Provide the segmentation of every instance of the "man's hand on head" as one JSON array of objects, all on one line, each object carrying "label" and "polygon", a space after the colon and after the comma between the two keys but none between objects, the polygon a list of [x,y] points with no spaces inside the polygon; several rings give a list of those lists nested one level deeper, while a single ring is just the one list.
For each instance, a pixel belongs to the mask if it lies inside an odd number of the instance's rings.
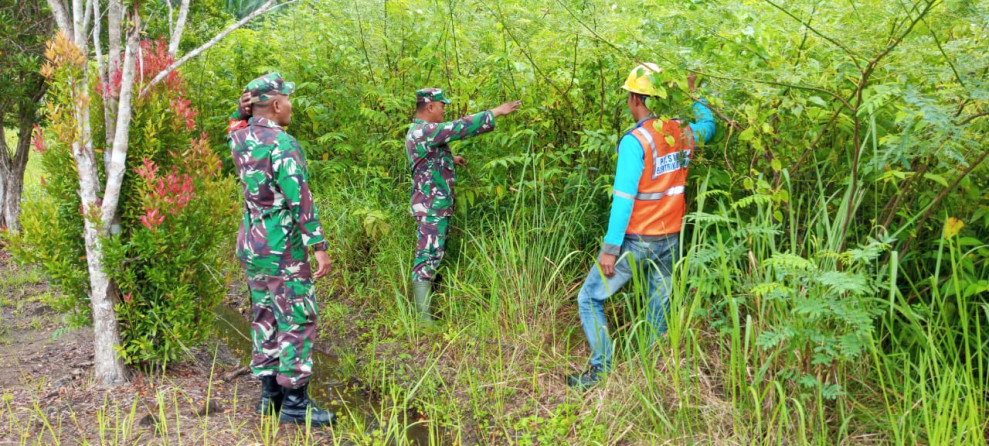
[{"label": "man's hand on head", "polygon": [[249,119],[252,115],[252,108],[251,95],[249,92],[245,91],[240,98],[238,104],[238,114],[242,120]]}]

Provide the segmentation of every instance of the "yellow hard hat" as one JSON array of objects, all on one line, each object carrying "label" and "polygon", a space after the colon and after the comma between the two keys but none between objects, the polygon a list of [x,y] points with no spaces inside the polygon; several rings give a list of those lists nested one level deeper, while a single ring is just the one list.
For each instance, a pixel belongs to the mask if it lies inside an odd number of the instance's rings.
[{"label": "yellow hard hat", "polygon": [[637,93],[649,96],[658,96],[659,92],[650,80],[649,75],[661,73],[661,68],[654,63],[645,63],[638,66],[631,71],[622,88],[630,92]]}]

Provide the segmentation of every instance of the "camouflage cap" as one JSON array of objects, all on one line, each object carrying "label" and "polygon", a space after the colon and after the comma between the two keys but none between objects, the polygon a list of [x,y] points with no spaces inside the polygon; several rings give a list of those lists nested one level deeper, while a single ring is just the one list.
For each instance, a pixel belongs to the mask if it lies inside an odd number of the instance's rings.
[{"label": "camouflage cap", "polygon": [[451,103],[451,101],[444,96],[442,89],[436,88],[424,88],[416,91],[416,104],[425,104],[435,102]]},{"label": "camouflage cap", "polygon": [[274,72],[254,79],[244,89],[251,94],[251,102],[254,103],[264,102],[280,94],[289,95],[293,93],[296,85],[292,82],[285,82],[279,73]]}]

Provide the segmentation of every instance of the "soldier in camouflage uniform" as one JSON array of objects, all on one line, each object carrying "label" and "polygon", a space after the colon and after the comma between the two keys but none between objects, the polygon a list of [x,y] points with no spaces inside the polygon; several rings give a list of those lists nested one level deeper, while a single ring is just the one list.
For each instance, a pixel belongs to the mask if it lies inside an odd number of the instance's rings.
[{"label": "soldier in camouflage uniform", "polygon": [[493,131],[496,117],[514,112],[520,105],[521,101],[509,102],[490,110],[467,116],[455,121],[443,122],[445,107],[450,102],[439,88],[424,88],[416,92],[416,116],[407,133],[405,145],[412,176],[411,214],[418,222],[417,236],[418,240],[412,271],[412,286],[418,315],[423,322],[430,323],[432,319],[429,307],[432,285],[444,254],[446,241],[450,227],[449,221],[454,211],[454,190],[455,176],[454,165],[466,167],[466,160],[459,156],[453,156],[448,143]]},{"label": "soldier in camouflage uniform", "polygon": [[[251,296],[253,317],[252,329],[253,351],[251,365],[253,373],[262,380],[262,397],[257,410],[262,414],[280,411],[280,422],[331,424],[336,415],[316,407],[308,397],[307,387],[312,368],[312,351],[318,314],[313,280],[326,275],[330,269],[330,261],[326,252],[328,248],[308,184],[305,158],[298,141],[281,128],[291,121],[291,106],[289,96],[294,90],[294,84],[283,80],[276,72],[250,81],[245,90],[245,98],[229,127],[228,142],[237,172],[243,187],[244,209],[242,224],[237,239],[237,254],[246,273]],[[314,273],[309,262],[308,247],[313,247],[319,267]]]}]

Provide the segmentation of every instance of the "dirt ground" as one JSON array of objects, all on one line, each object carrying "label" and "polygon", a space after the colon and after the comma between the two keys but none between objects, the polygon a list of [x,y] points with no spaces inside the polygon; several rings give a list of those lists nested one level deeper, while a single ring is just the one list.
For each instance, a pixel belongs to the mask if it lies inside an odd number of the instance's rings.
[{"label": "dirt ground", "polygon": [[[93,383],[93,335],[90,327],[67,331],[61,315],[49,306],[54,292],[37,269],[16,265],[0,247],[0,352],[6,360],[0,361],[0,444],[219,444],[228,445],[365,444],[389,444],[379,433],[388,429],[375,414],[390,418],[386,408],[397,407],[390,398],[404,398],[404,393],[390,396],[387,387],[414,388],[423,371],[431,369],[445,382],[453,382],[473,353],[452,347],[436,358],[433,350],[446,331],[431,332],[412,341],[388,331],[390,327],[370,323],[322,324],[315,362],[329,361],[329,368],[344,367],[335,373],[325,366],[314,371],[313,396],[343,417],[337,427],[306,430],[304,426],[280,425],[253,413],[261,387],[243,365],[250,347],[216,338],[193,348],[189,359],[168,365],[167,370],[136,370],[129,384],[110,388]],[[514,431],[496,423],[491,414],[473,414],[468,394],[458,390],[447,404],[457,404],[465,410],[458,420],[430,420],[425,408],[398,409],[412,425],[398,443],[510,444]],[[524,387],[501,397],[502,403],[524,415],[535,410],[526,401],[540,400],[541,413],[550,413],[565,397],[566,390],[555,373],[538,373],[543,395],[532,395]],[[380,319],[375,310],[343,296],[333,299],[335,309],[352,321],[371,321]],[[510,340],[475,340],[466,343],[464,349],[481,344],[511,358],[524,354],[525,346],[512,344]],[[248,311],[243,284],[232,284],[225,305],[243,316]],[[429,425],[439,424],[441,438],[430,438]],[[455,438],[450,438],[450,421],[457,425]],[[378,340],[368,347],[369,338]],[[443,405],[429,410],[445,410]],[[534,376],[530,369],[523,376]],[[390,384],[381,387],[383,378]]]},{"label": "dirt ground", "polygon": [[45,303],[51,291],[40,275],[31,269],[12,264],[8,255],[0,250],[0,349],[4,360],[0,361],[0,444],[177,444],[188,443],[245,444],[279,444],[324,443],[332,440],[332,429],[324,428],[307,433],[304,427],[288,426],[263,421],[253,410],[260,386],[239,362],[243,352],[232,352],[217,341],[195,347],[191,359],[169,366],[166,372],[135,371],[130,384],[109,388],[94,385],[92,333],[90,328],[67,331],[61,330],[60,316]]}]

